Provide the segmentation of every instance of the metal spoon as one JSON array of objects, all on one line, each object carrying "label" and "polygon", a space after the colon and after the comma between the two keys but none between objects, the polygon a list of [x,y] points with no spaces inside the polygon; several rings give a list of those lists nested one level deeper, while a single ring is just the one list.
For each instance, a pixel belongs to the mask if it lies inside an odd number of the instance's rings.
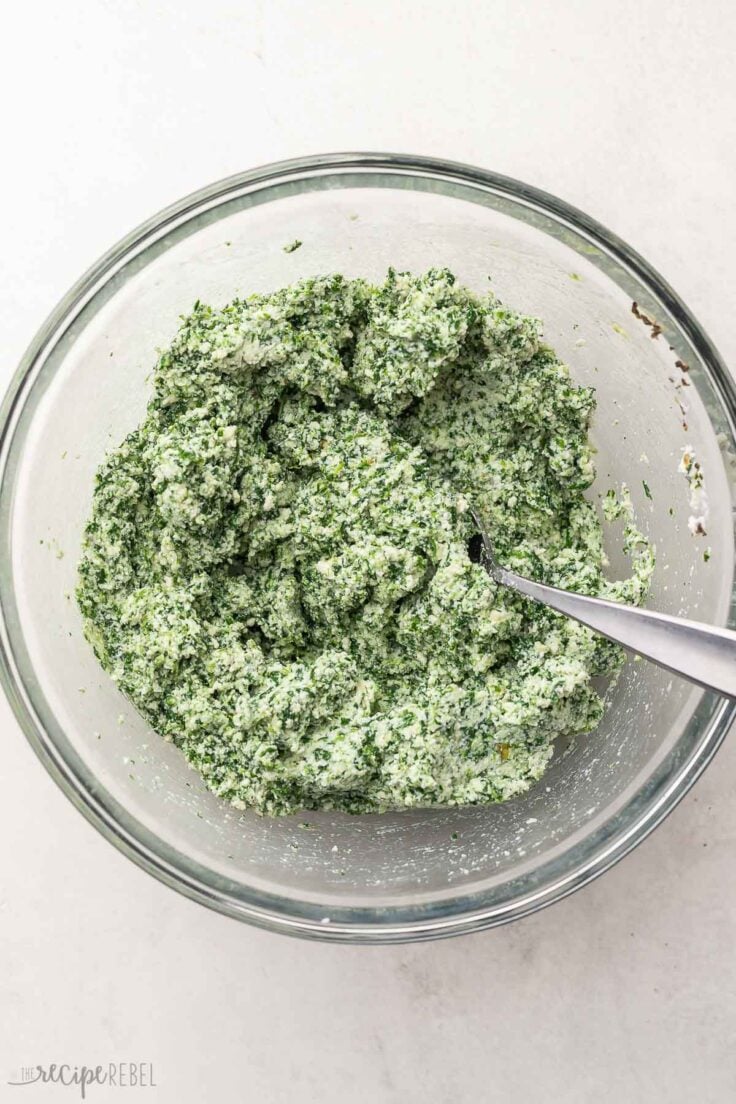
[{"label": "metal spoon", "polygon": [[482,542],[481,562],[495,582],[507,586],[584,624],[610,639],[693,682],[727,696],[736,698],[736,632],[595,597],[578,594],[536,582],[507,570],[497,563],[490,537],[476,511],[470,510]]}]

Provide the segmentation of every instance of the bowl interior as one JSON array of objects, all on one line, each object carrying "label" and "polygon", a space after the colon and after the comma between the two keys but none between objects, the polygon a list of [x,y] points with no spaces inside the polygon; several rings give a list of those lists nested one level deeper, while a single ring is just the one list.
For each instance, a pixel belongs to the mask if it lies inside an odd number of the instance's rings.
[{"label": "bowl interior", "polygon": [[[501,900],[543,881],[570,856],[600,845],[614,817],[642,802],[657,768],[689,750],[713,703],[694,687],[643,662],[630,662],[608,696],[608,711],[596,733],[560,747],[546,776],[529,794],[506,805],[361,817],[312,813],[273,821],[233,810],[209,794],[179,753],[156,736],[104,675],[83,637],[73,593],[82,532],[90,506],[94,472],[103,457],[143,416],[157,349],[166,346],[195,299],[222,305],[236,295],[273,289],[304,276],[334,271],[382,279],[388,266],[416,270],[447,264],[463,282],[480,291],[490,286],[509,304],[543,318],[546,338],[570,365],[576,381],[595,386],[599,402],[594,425],[598,473],[593,495],[627,482],[640,524],[657,545],[658,562],[650,604],[657,609],[722,624],[727,618],[732,583],[731,438],[726,418],[692,347],[649,292],[599,244],[531,205],[457,183],[452,188],[413,174],[337,174],[274,183],[223,197],[153,231],[92,289],[74,318],[37,360],[13,437],[5,507],[11,554],[7,616],[19,669],[39,720],[80,786],[175,870],[244,900],[270,899],[277,911],[333,916],[346,908],[372,920],[456,909],[458,900]],[[693,446],[705,472],[709,503],[707,537],[689,533],[689,484],[678,468],[684,446]],[[612,573],[625,572],[619,529],[606,533]],[[665,328],[660,336],[632,312],[632,298]],[[297,238],[304,244],[289,254],[282,247]]]}]

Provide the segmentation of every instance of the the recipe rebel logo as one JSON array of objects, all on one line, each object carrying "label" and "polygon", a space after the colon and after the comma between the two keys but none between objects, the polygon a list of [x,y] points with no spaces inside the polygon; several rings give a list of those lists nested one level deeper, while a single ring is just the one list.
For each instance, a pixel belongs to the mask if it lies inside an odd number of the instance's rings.
[{"label": "the recipe rebel logo", "polygon": [[80,1099],[87,1100],[88,1092],[96,1086],[124,1089],[148,1089],[157,1087],[152,1062],[110,1062],[93,1066],[65,1063],[37,1064],[20,1067],[16,1075],[7,1080],[7,1085],[15,1087],[24,1087],[35,1084],[53,1084],[63,1087],[77,1089]]}]

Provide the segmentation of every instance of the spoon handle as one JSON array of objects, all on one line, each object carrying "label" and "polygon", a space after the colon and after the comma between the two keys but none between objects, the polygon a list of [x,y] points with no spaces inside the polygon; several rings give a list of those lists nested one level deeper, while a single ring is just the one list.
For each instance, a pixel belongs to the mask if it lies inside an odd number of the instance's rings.
[{"label": "spoon handle", "polygon": [[495,573],[498,581],[588,626],[610,639],[695,683],[736,699],[736,632],[603,599],[573,593],[533,581],[501,568]]}]

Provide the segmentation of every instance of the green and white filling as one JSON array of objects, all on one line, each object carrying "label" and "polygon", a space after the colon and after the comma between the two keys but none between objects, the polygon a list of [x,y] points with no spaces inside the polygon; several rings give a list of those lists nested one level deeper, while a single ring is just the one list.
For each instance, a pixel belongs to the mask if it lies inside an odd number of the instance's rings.
[{"label": "green and white filling", "polygon": [[620,667],[622,653],[590,630],[496,585],[469,556],[470,502],[484,514],[501,563],[523,574],[580,592],[640,603],[647,592],[654,554],[634,525],[628,500],[611,495],[604,505],[609,516],[623,516],[633,572],[626,581],[607,582],[600,521],[584,493],[595,475],[587,429],[594,404],[593,390],[573,385],[567,368],[541,340],[540,323],[458,285],[447,270],[433,269],[419,276],[391,271],[382,286],[331,275],[213,309],[198,302],[158,364],[146,419],[106,460],[99,471],[80,569],[78,597],[88,636],[104,668],[162,736],[175,742],[214,792],[235,805],[273,814],[325,807],[353,812],[502,801],[526,790],[545,770],[556,736],[587,732],[597,724],[604,706],[590,679]]}]

